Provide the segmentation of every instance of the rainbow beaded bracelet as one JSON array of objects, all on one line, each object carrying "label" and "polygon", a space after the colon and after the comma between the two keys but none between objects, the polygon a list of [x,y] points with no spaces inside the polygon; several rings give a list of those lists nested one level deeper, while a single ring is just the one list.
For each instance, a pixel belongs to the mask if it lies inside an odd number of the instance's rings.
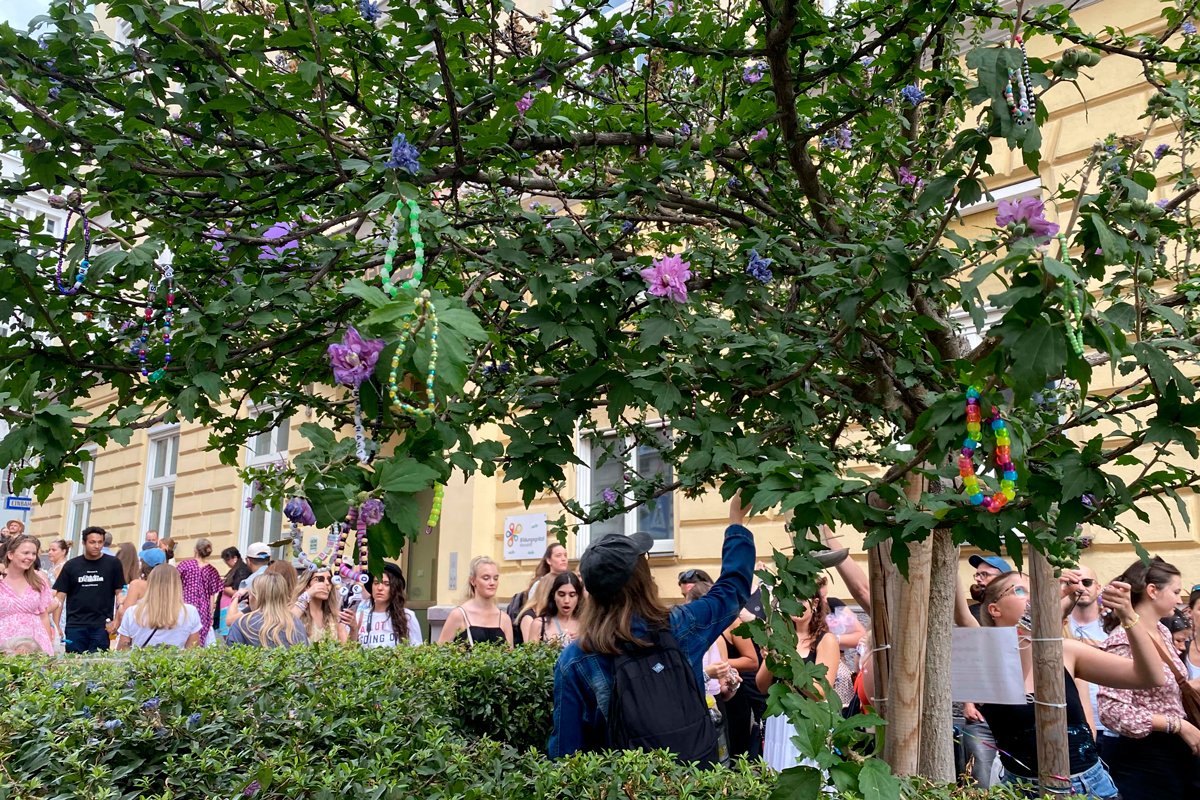
[{"label": "rainbow beaded bracelet", "polygon": [[980,402],[980,390],[972,385],[966,393],[967,436],[964,440],[959,459],[959,468],[964,490],[972,505],[981,507],[992,513],[997,513],[1008,503],[1015,499],[1016,493],[1015,485],[1018,475],[1011,457],[1011,438],[1006,424],[995,405],[991,411],[990,426],[995,436],[996,443],[994,454],[997,465],[1001,472],[1000,491],[990,496],[983,493],[974,469],[974,452],[982,444],[982,422]]}]

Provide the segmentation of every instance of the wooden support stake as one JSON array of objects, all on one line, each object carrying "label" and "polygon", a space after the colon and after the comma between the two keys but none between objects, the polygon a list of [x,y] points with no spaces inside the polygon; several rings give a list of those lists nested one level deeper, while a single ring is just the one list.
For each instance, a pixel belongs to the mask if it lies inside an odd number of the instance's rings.
[{"label": "wooden support stake", "polygon": [[1063,625],[1059,583],[1052,566],[1042,553],[1034,551],[1030,555],[1032,619],[1032,650],[1036,729],[1039,778],[1043,792],[1060,795],[1064,789],[1070,789],[1070,781],[1057,776],[1070,776],[1062,639]]},{"label": "wooden support stake", "polygon": [[870,587],[872,638],[874,651],[873,690],[872,706],[880,716],[887,718],[887,693],[891,668],[891,634],[888,598],[889,575],[895,572],[885,545],[880,543],[869,551],[868,567]]},{"label": "wooden support stake", "polygon": [[893,627],[893,657],[887,697],[889,701],[884,757],[896,775],[906,776],[918,774],[921,736],[921,706],[924,693],[925,648],[928,625],[932,540],[928,539],[911,545],[908,566],[908,580],[900,584],[898,611]]}]

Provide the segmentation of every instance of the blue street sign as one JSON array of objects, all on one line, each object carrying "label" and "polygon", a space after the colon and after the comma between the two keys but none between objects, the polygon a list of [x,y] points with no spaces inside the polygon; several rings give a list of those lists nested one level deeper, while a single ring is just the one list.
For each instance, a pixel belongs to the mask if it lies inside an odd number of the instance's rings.
[{"label": "blue street sign", "polygon": [[28,497],[10,496],[5,498],[5,508],[8,510],[31,510],[32,506],[32,498]]}]

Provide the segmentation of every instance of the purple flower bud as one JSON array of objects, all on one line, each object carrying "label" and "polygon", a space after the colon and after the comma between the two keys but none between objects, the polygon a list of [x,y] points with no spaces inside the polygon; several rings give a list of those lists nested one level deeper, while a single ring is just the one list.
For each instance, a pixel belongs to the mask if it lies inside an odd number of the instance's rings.
[{"label": "purple flower bud", "polygon": [[602,493],[602,498],[605,503],[612,504],[617,501],[617,493],[611,488],[605,488]]}]

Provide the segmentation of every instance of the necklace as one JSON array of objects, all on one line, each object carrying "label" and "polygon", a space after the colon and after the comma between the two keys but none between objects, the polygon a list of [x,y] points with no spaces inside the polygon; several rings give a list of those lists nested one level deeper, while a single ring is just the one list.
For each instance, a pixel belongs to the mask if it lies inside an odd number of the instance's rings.
[{"label": "necklace", "polygon": [[[1068,279],[1063,281],[1066,298],[1066,305],[1070,315],[1067,331],[1069,341],[1073,351],[1078,356],[1082,357],[1084,349],[1082,333],[1083,319],[1082,307],[1078,292],[1072,282]],[[1068,244],[1064,234],[1059,233],[1057,238],[1060,245],[1059,257],[1070,269],[1070,256],[1068,250]]]},{"label": "necklace", "polygon": [[414,247],[414,264],[411,275],[402,284],[403,288],[416,289],[422,280],[425,261],[424,247],[419,228],[420,207],[415,199],[401,200],[397,202],[392,218],[392,224],[381,274],[384,291],[394,299],[399,291],[392,281],[393,262],[398,243],[400,224],[406,202],[409,218],[409,231]]},{"label": "necklace", "polygon": [[[56,287],[60,295],[70,296],[78,293],[86,279],[90,264],[90,249],[91,245],[90,222],[86,212],[82,207],[70,206],[64,225],[63,234],[59,244],[55,279]],[[82,220],[83,244],[83,255],[73,284],[67,285],[63,284],[63,268],[66,257],[66,249],[69,238],[72,215],[78,212]]]},{"label": "necklace", "polygon": [[[147,288],[146,302],[140,336],[138,340],[137,354],[143,377],[148,377],[151,382],[156,382],[164,377],[166,367],[171,363],[171,330],[174,312],[174,279],[173,268],[168,265],[164,269],[162,278],[157,282],[151,280]],[[157,295],[165,283],[165,305],[162,317],[162,339],[165,349],[163,366],[153,372],[149,371],[147,360],[149,341]]]},{"label": "necklace", "polygon": [[[414,319],[403,321],[400,342],[392,356],[389,374],[389,397],[393,405],[404,413],[419,417],[433,417],[436,413],[433,389],[437,368],[439,323],[429,292],[425,289],[415,300]],[[398,290],[393,281],[394,258],[398,245],[400,224],[406,206],[409,219],[409,232],[414,248],[414,263],[411,276],[402,283],[402,288],[414,290],[420,287],[425,263],[424,245],[420,232],[420,208],[416,199],[398,200],[392,218],[392,223],[381,273],[383,288],[390,298],[396,299]],[[423,408],[400,399],[399,372],[400,353],[406,349],[409,341],[415,342],[416,334],[427,320],[430,327],[430,358],[425,382],[427,402]],[[434,485],[434,496],[425,531],[429,535],[440,521],[445,486],[439,483]]]},{"label": "necklace", "polygon": [[[1022,59],[1020,68],[1016,70],[1009,69],[1007,76],[1008,80],[1004,88],[1004,95],[1011,115],[1016,124],[1023,126],[1032,118],[1036,103],[1030,72],[1026,46],[1020,34],[1014,34],[1014,40],[1021,51]],[[1014,84],[1016,88],[1016,95],[1014,96]]]},{"label": "necklace", "polygon": [[996,442],[994,453],[997,466],[1001,471],[1000,491],[990,496],[983,494],[975,472],[973,459],[975,451],[982,443],[980,389],[971,385],[966,392],[967,435],[964,440],[959,461],[960,475],[963,481],[963,487],[972,505],[981,507],[995,514],[1016,497],[1015,484],[1017,473],[1011,458],[1011,441],[1006,422],[1001,418],[998,408],[992,407],[990,426],[994,433]]}]

